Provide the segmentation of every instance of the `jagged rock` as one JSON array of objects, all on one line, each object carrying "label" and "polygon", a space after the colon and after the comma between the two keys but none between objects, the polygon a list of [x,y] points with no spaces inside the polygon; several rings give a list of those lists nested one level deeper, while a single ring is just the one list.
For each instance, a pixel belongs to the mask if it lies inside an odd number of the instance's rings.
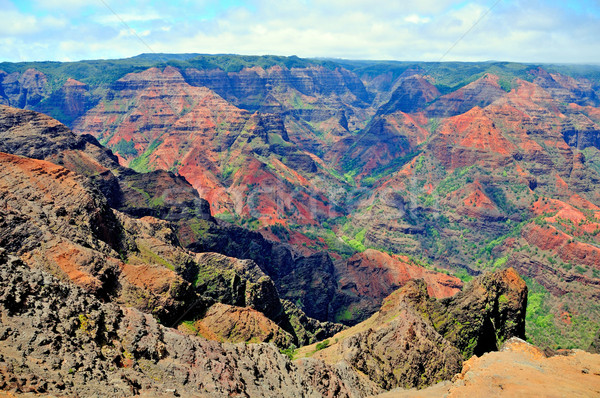
[{"label": "jagged rock", "polygon": [[348,387],[340,376],[346,374],[315,360],[303,361],[297,364],[292,363],[273,346],[265,344],[234,345],[222,344],[180,334],[160,325],[150,316],[133,309],[122,309],[113,304],[104,304],[77,287],[61,283],[41,270],[32,269],[0,250],[0,314],[3,318],[0,349],[0,388],[13,390],[19,393],[30,392],[64,395],[125,397],[139,394],[167,396],[208,396],[215,397],[237,395],[254,397],[271,396],[308,397],[336,396],[343,397],[361,397],[378,391],[371,386],[361,390],[357,375],[350,379]]},{"label": "jagged rock", "polygon": [[422,388],[444,380],[449,380],[459,371],[463,359],[498,349],[499,345],[511,337],[524,337],[524,326],[527,290],[525,283],[514,270],[510,269],[478,277],[453,297],[437,300],[429,297],[424,280],[412,280],[385,299],[380,310],[367,320],[341,332],[321,343],[301,348],[297,356],[311,355],[330,364],[344,363],[366,375],[380,387],[387,390],[398,387],[409,388],[415,387]]},{"label": "jagged rock", "polygon": [[506,270],[488,274],[476,278],[461,291],[452,297],[438,301],[429,300],[426,291],[426,286],[422,284],[408,296],[415,306],[430,320],[437,331],[461,351],[465,359],[475,355],[481,355],[486,352],[497,350],[502,343],[512,337],[525,338],[525,312],[527,304],[527,286],[514,269],[510,268]]},{"label": "jagged rock", "polygon": [[289,323],[291,324],[297,338],[297,346],[302,346],[315,343],[326,339],[334,335],[344,329],[345,327],[339,323],[327,322],[323,322],[309,317],[297,306],[289,300],[282,300],[283,307]]},{"label": "jagged rock", "polygon": [[271,343],[282,349],[290,347],[295,341],[294,336],[280,328],[277,324],[258,311],[248,307],[233,306],[219,303],[215,303],[208,308],[196,322],[185,322],[178,328],[184,332],[198,335],[211,340],[235,343],[255,343],[262,342]]}]

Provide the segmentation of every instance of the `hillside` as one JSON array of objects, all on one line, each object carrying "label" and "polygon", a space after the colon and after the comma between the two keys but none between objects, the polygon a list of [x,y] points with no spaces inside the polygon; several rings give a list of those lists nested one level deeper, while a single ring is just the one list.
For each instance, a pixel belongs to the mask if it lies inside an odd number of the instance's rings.
[{"label": "hillside", "polygon": [[[228,256],[252,259],[272,280],[280,295],[315,319],[353,325],[368,318],[377,310],[380,300],[405,283],[406,275],[423,275],[422,271],[402,271],[416,266],[461,277],[465,281],[482,272],[513,267],[525,277],[530,289],[526,334],[531,341],[548,348],[587,348],[598,331],[600,268],[600,167],[599,68],[591,66],[533,65],[499,62],[477,63],[431,63],[312,60],[296,58],[158,54],[123,60],[58,63],[0,64],[0,101],[9,105],[47,112],[86,138],[89,133],[115,153],[119,164],[104,168],[130,167],[141,173],[164,170],[185,178],[208,204],[201,222],[180,216],[176,233],[180,243],[193,251],[215,251]],[[132,187],[116,208],[134,215],[157,215],[163,211],[159,200],[147,200],[145,174],[115,173]],[[459,281],[443,281],[443,275],[439,295],[450,295],[460,287]],[[105,186],[115,182],[108,175]]]}]

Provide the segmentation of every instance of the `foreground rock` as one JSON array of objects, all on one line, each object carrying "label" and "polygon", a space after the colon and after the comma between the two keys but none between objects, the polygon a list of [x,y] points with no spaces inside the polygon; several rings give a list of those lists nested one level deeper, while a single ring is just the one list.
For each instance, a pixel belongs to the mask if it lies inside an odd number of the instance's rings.
[{"label": "foreground rock", "polygon": [[0,389],[20,393],[48,393],[67,396],[102,396],[121,397],[141,394],[148,396],[196,396],[219,397],[223,396],[350,397],[376,393],[377,389],[364,389],[350,370],[332,368],[317,360],[307,359],[292,363],[272,345],[262,344],[239,345],[223,344],[184,335],[159,325],[155,319],[134,309],[124,309],[112,304],[104,304],[78,287],[58,282],[55,278],[40,270],[28,268],[15,257],[8,256],[3,249],[0,253],[0,314],[2,321],[0,331]]},{"label": "foreground rock", "polygon": [[394,390],[378,396],[382,398],[421,397],[443,397],[528,396],[561,397],[570,396],[598,396],[600,392],[600,356],[577,350],[567,352],[562,355],[547,357],[542,351],[518,338],[512,338],[504,344],[500,351],[488,353],[479,358],[475,356],[464,363],[462,372],[456,375],[451,382],[446,382],[421,390]]}]

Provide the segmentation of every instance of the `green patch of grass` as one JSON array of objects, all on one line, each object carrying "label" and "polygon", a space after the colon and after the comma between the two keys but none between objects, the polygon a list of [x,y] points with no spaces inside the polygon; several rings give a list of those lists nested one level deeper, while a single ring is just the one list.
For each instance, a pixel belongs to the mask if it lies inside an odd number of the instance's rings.
[{"label": "green patch of grass", "polygon": [[328,339],[316,344],[316,351],[319,351],[324,349],[330,346],[330,342]]},{"label": "green patch of grass", "polygon": [[131,161],[129,167],[134,170],[141,173],[145,173],[154,170],[154,167],[150,167],[149,159],[152,153],[162,144],[162,140],[156,139],[158,140],[154,140],[144,153]]},{"label": "green patch of grass", "polygon": [[506,256],[496,259],[493,265],[493,269],[499,269],[503,267],[506,263],[508,259],[508,256]]},{"label": "green patch of grass", "polygon": [[280,349],[280,353],[281,353],[287,356],[290,360],[294,360],[296,353],[297,355],[298,350],[296,346],[292,345],[291,347],[284,349]]},{"label": "green patch of grass", "polygon": [[473,279],[473,276],[472,276],[463,268],[460,269],[454,272],[454,276],[458,278],[462,281],[466,283]]}]

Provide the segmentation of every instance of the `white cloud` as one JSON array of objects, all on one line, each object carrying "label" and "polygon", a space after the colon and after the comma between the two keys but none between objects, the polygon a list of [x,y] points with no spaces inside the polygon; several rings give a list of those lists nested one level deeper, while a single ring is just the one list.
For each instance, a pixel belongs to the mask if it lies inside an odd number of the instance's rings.
[{"label": "white cloud", "polygon": [[404,18],[404,21],[415,24],[420,24],[427,23],[431,21],[431,18],[427,17],[423,17],[416,14],[411,14]]},{"label": "white cloud", "polygon": [[[392,2],[380,0],[291,0],[287,1],[253,0],[234,2],[235,6],[226,7],[224,2],[182,0],[169,2],[142,0],[134,2],[106,1],[156,52],[178,52],[269,54],[351,58],[437,60],[462,36],[470,29],[469,33],[454,47],[444,60],[510,60],[540,62],[600,62],[600,11],[577,10],[557,1],[527,0],[503,0],[471,30],[493,3],[489,0],[424,0],[417,2]],[[148,50],[132,32],[124,29],[120,21],[100,3],[81,0],[36,0],[42,11],[34,14],[18,11],[16,7],[0,7],[0,20],[8,22],[0,25],[0,60],[43,59],[81,59],[132,56]],[[0,0],[1,6],[9,0]]]},{"label": "white cloud", "polygon": [[128,12],[126,13],[117,13],[118,17],[112,13],[95,17],[94,19],[97,23],[104,24],[121,23],[121,20],[128,22],[145,22],[158,20],[162,19],[161,15],[156,12],[142,12],[138,13],[134,12]]}]

